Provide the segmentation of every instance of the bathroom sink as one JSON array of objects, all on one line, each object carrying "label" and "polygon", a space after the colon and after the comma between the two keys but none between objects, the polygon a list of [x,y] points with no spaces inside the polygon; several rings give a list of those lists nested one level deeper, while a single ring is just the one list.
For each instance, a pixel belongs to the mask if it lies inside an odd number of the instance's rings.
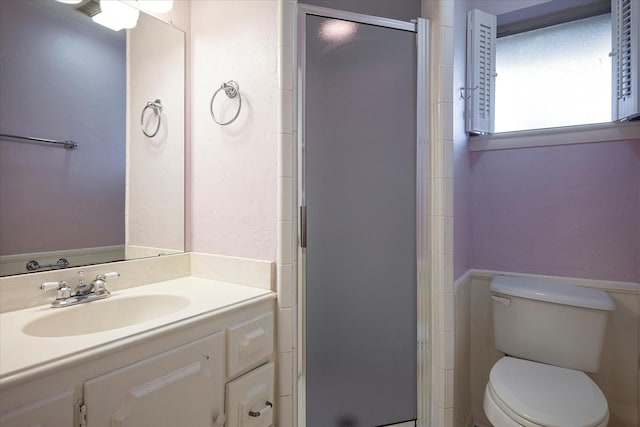
[{"label": "bathroom sink", "polygon": [[153,294],[110,298],[78,305],[72,307],[51,309],[51,313],[30,322],[24,326],[23,331],[27,335],[39,337],[60,337],[90,334],[129,326],[169,315],[186,307],[190,304],[190,299],[177,295]]}]

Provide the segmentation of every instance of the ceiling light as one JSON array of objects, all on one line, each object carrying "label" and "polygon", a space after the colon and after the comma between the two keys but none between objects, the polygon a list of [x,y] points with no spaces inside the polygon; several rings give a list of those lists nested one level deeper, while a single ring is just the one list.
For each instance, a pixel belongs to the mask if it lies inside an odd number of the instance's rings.
[{"label": "ceiling light", "polygon": [[68,4],[77,4],[81,2],[83,0],[57,0],[58,2]]},{"label": "ceiling light", "polygon": [[100,6],[101,12],[92,17],[92,21],[116,31],[133,28],[136,26],[140,11],[127,5],[119,0],[100,0]]}]

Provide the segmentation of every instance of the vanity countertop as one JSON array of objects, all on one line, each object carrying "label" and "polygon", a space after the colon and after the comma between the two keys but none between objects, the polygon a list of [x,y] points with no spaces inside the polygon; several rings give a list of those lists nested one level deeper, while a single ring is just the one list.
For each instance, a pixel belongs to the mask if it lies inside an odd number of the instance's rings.
[{"label": "vanity countertop", "polygon": [[[103,300],[66,308],[52,308],[48,305],[24,309],[0,314],[0,387],[21,380],[91,358],[110,350],[117,349],[129,343],[165,333],[176,327],[199,321],[208,316],[216,316],[254,302],[276,298],[274,293],[268,290],[190,276],[113,292],[111,297]],[[38,337],[28,335],[22,331],[30,322],[63,310],[82,310],[83,306],[91,304],[98,304],[119,298],[138,297],[147,295],[175,295],[189,299],[188,305],[170,314],[154,319],[115,329],[80,335],[49,337]]]}]

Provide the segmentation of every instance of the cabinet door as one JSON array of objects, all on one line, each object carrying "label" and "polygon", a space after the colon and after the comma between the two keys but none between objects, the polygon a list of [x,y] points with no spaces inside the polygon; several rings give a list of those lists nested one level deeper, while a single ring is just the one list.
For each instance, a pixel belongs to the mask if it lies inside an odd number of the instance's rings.
[{"label": "cabinet door", "polygon": [[31,402],[14,409],[0,413],[0,426],[5,427],[73,427],[74,407],[73,390],[69,389],[60,392],[49,397]]},{"label": "cabinet door", "polygon": [[141,427],[145,426],[162,427],[188,426],[193,427],[208,427],[216,425],[214,420],[224,412],[224,344],[223,333],[218,333],[185,345],[90,380],[84,383],[84,396],[87,413],[87,427]]},{"label": "cabinet door", "polygon": [[227,384],[227,425],[231,427],[267,427],[273,425],[274,399],[274,363],[268,363],[250,372]]}]

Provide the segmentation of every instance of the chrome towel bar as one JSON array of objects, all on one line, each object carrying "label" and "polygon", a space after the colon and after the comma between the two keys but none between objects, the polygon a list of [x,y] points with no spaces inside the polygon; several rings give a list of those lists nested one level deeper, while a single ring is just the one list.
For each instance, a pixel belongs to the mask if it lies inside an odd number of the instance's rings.
[{"label": "chrome towel bar", "polygon": [[70,140],[62,141],[41,138],[29,137],[0,133],[0,138],[8,138],[13,139],[30,142],[36,142],[62,145],[66,149],[74,149],[79,145],[75,142]]},{"label": "chrome towel bar", "polygon": [[65,258],[61,258],[54,264],[41,265],[38,261],[34,260],[29,261],[26,265],[26,269],[29,271],[36,271],[40,269],[46,269],[65,268],[70,265],[69,261]]}]

